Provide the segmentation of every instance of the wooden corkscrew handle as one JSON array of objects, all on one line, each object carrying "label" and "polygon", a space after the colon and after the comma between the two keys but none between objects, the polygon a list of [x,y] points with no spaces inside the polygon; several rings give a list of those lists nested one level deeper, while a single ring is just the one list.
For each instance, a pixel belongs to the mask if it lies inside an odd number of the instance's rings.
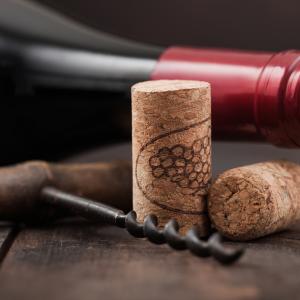
[{"label": "wooden corkscrew handle", "polygon": [[57,216],[57,211],[45,206],[40,199],[40,193],[43,188],[47,186],[55,187],[66,192],[100,201],[116,207],[127,212],[131,208],[132,190],[132,170],[130,161],[123,161],[76,164],[53,164],[42,161],[32,161],[9,167],[0,168],[0,220],[11,220],[28,222],[35,222],[52,217]]}]

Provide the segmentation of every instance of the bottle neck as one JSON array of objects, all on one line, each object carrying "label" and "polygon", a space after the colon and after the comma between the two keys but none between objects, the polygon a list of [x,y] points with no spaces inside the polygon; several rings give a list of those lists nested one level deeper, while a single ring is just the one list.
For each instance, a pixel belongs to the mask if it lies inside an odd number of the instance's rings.
[{"label": "bottle neck", "polygon": [[299,92],[300,84],[299,80],[300,74],[300,52],[291,50],[275,54],[271,58],[262,71],[257,85],[257,89],[255,99],[255,115],[257,127],[265,138],[270,142],[278,146],[291,147],[300,147],[300,96]]}]

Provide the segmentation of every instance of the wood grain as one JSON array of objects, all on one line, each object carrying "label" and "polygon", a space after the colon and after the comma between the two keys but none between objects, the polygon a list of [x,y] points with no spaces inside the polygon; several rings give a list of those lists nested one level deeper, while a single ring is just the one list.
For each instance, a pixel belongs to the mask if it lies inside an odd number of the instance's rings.
[{"label": "wood grain", "polygon": [[[211,259],[200,259],[191,255],[187,251],[179,252],[174,251],[165,246],[156,246],[145,240],[137,240],[121,229],[82,222],[64,222],[47,227],[25,228],[9,244],[0,269],[0,300],[47,300],[58,299],[75,300],[122,299],[126,300],[155,299],[171,300],[184,299],[273,299],[294,299],[300,292],[298,271],[300,267],[300,224],[287,231],[246,243],[226,242],[235,247],[242,245],[246,247],[245,256],[236,264],[230,267],[223,267]],[[131,147],[127,147],[127,151],[117,148],[115,152],[108,150],[104,153],[98,150],[83,156],[79,156],[69,159],[73,161],[95,161],[129,153]],[[11,226],[3,225],[0,229],[0,246],[11,234]],[[233,159],[227,160],[227,167],[232,167]],[[220,157],[217,163],[220,168]]]},{"label": "wood grain", "polygon": [[[300,264],[300,225],[289,231],[245,244],[247,251],[244,257],[235,265],[231,267],[223,267],[211,259],[200,259],[191,255],[187,252],[176,252],[165,246],[152,245],[148,241],[135,239],[121,229],[86,223],[64,223],[45,228],[28,228],[22,231],[16,240],[3,263],[0,275],[0,293],[1,299],[74,299],[174,299],[280,299],[294,297],[300,290],[298,275]],[[235,246],[240,245],[236,243],[229,243]]]},{"label": "wood grain", "polygon": [[1,223],[0,221],[0,267],[7,254],[19,231],[19,227],[8,223],[3,222]]}]

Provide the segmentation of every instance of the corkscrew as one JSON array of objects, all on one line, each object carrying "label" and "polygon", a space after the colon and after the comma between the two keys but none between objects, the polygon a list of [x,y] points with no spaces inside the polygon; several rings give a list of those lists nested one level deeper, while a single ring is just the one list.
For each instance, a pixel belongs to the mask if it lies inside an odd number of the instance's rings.
[{"label": "corkscrew", "polygon": [[235,249],[225,248],[222,242],[222,237],[218,232],[214,233],[206,240],[200,238],[196,227],[191,228],[184,237],[179,232],[179,225],[175,219],[170,220],[163,229],[158,229],[158,220],[156,216],[151,214],[146,217],[144,223],[137,222],[137,216],[135,211],[131,211],[127,214],[120,210],[102,203],[93,201],[89,199],[73,195],[52,187],[44,187],[41,191],[41,195],[44,202],[50,205],[70,209],[85,218],[98,221],[100,220],[108,224],[124,228],[133,236],[137,238],[146,238],[151,242],[155,244],[167,244],[172,248],[176,250],[183,250],[188,249],[193,254],[200,257],[212,257],[222,264],[228,265],[233,263],[240,258],[244,251],[243,249]]}]

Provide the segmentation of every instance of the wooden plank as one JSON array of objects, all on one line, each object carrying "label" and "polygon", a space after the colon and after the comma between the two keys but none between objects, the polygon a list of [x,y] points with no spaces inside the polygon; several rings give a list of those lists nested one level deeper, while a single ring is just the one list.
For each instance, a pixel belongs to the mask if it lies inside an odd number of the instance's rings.
[{"label": "wooden plank", "polygon": [[16,236],[18,232],[18,228],[15,226],[11,224],[5,223],[3,222],[2,224],[0,221],[0,267],[4,260]]},{"label": "wooden plank", "polygon": [[[0,230],[0,241],[11,241],[6,249],[0,272],[0,299],[50,300],[55,299],[85,300],[102,299],[173,299],[276,299],[294,298],[300,291],[298,272],[300,265],[300,224],[291,230],[254,241],[242,244],[228,242],[229,245],[237,246],[242,245],[247,248],[246,254],[235,266],[223,267],[211,259],[200,259],[191,255],[187,251],[177,252],[165,246],[154,245],[145,240],[135,239],[121,229],[86,223],[70,223],[66,222],[42,228],[26,228],[19,233],[16,239],[6,239],[10,236],[15,237],[9,229]],[[98,150],[71,158],[69,161],[91,161],[115,158],[119,158],[120,152],[126,159],[130,152],[129,145],[123,145],[113,153],[109,147],[105,153]]]},{"label": "wooden plank", "polygon": [[[84,223],[62,224],[45,228],[30,228],[22,230],[3,263],[0,275],[0,299],[41,299],[45,300],[59,298],[76,300],[77,299],[183,299],[278,299],[291,298],[300,293],[298,274],[300,266],[300,230],[298,226],[292,231],[244,244],[247,249],[245,256],[236,265],[229,267],[223,267],[211,259],[200,259],[191,255],[187,251],[179,252],[170,249],[166,246],[151,245],[148,241],[135,239],[121,229]],[[237,247],[237,243],[228,243]]]},{"label": "wooden plank", "polygon": [[8,234],[9,234],[11,227],[11,225],[6,223],[0,223],[0,247],[1,247],[3,243],[6,239]]}]

